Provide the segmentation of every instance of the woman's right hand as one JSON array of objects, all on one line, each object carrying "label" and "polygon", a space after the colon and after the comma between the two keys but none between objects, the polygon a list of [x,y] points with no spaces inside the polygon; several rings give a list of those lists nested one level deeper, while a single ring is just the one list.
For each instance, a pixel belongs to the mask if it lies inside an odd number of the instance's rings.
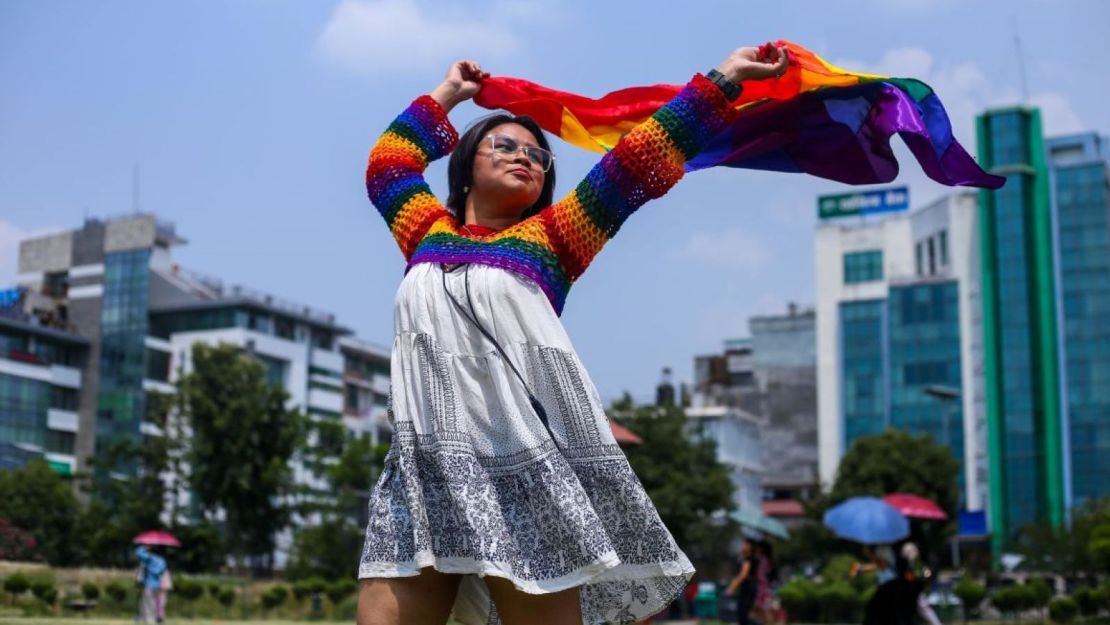
[{"label": "woman's right hand", "polygon": [[448,111],[459,103],[474,97],[481,88],[481,81],[490,76],[488,72],[483,71],[478,63],[470,60],[460,60],[450,66],[443,82],[431,93],[431,97],[437,101],[444,109]]}]

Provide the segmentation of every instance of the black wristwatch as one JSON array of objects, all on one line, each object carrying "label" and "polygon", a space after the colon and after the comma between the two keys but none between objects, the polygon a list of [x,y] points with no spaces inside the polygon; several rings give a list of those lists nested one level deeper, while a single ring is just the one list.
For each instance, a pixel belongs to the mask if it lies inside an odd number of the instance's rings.
[{"label": "black wristwatch", "polygon": [[722,91],[729,101],[734,101],[742,94],[742,86],[728,78],[716,69],[712,69],[706,74],[706,78],[716,84]]}]

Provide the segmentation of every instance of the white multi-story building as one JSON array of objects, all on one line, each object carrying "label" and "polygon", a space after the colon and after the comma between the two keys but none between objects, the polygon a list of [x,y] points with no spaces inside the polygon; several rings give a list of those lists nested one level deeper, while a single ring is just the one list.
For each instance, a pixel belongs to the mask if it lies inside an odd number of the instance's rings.
[{"label": "white multi-story building", "polygon": [[827,487],[833,483],[841,457],[856,438],[891,428],[929,434],[952,450],[961,467],[962,506],[969,511],[985,509],[986,456],[985,411],[983,403],[980,288],[976,194],[970,191],[955,192],[917,210],[867,218],[844,218],[822,221],[816,230],[816,322],[818,385],[818,448],[820,480]]}]

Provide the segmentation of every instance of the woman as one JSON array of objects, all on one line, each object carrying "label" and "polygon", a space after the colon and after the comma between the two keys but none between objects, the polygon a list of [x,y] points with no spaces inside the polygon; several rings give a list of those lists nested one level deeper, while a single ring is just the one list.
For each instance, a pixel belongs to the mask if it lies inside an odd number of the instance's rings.
[{"label": "woman", "polygon": [[731,581],[725,591],[726,596],[737,596],[737,622],[741,625],[747,625],[752,623],[751,614],[755,609],[759,591],[758,572],[761,566],[762,560],[755,542],[747,538],[741,545],[739,565],[737,574]]},{"label": "woman", "polygon": [[[367,173],[368,195],[386,220],[409,265],[395,300],[395,334],[391,358],[393,444],[370,502],[370,517],[360,569],[359,621],[361,625],[442,625],[452,611],[463,624],[495,622],[494,607],[504,625],[636,622],[660,610],[681,592],[693,569],[660,520],[612,436],[598,396],[558,318],[569,287],[635,208],[664,193],[681,177],[684,163],[735,115],[727,96],[743,81],[781,75],[787,64],[786,52],[769,47],[764,55],[755,48],[739,48],[716,68],[716,82],[698,74],[677,97],[622,139],[564,201],[553,204],[554,160],[540,127],[529,118],[497,115],[480,120],[459,139],[446,113],[478,92],[487,73],[471,60],[452,65],[443,84],[413,102],[393,123],[371,151]],[[427,164],[451,152],[447,207],[438,204],[421,175]]]},{"label": "woman", "polygon": [[755,571],[756,589],[753,604],[752,613],[757,621],[765,625],[777,622],[774,603],[774,592],[772,586],[772,582],[775,575],[774,570],[773,551],[770,543],[765,540],[757,542],[758,564]]}]

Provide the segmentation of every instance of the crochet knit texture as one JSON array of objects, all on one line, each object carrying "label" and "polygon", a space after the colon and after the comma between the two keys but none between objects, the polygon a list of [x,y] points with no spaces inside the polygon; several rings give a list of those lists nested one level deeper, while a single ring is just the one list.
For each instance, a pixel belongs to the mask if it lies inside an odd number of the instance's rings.
[{"label": "crochet knit texture", "polygon": [[443,109],[428,95],[417,98],[389,127],[370,152],[366,181],[369,198],[387,222],[410,267],[418,263],[471,263],[503,268],[531,280],[543,290],[557,313],[561,314],[569,288],[628,217],[647,201],[661,196],[683,176],[684,164],[730,123],[736,113],[717,86],[698,73],[672,100],[622,138],[565,198],[517,224],[488,235],[471,235],[461,230],[460,222],[435,198],[422,175],[428,163],[451,152],[459,138]]}]

